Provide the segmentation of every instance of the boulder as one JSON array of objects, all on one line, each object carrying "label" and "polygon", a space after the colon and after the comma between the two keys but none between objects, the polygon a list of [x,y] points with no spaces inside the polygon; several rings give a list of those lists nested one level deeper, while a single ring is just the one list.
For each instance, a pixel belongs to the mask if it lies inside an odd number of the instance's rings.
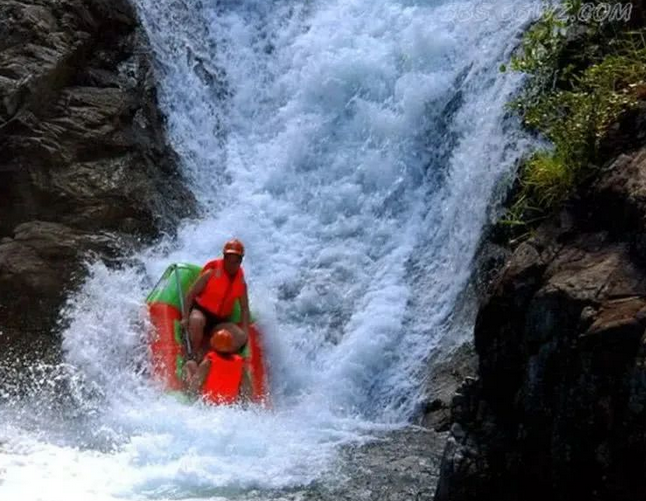
[{"label": "boulder", "polygon": [[469,380],[458,391],[451,404],[451,436],[445,451],[436,499],[456,501],[485,499],[512,500],[574,499],[638,501],[646,498],[646,362],[646,268],[635,237],[643,231],[646,212],[643,178],[644,154],[642,150],[617,158],[571,207],[542,225],[533,237],[516,248],[490,288],[490,293],[478,312],[474,335],[479,362],[477,379]]},{"label": "boulder", "polygon": [[58,223],[34,221],[21,224],[16,228],[14,238],[4,238],[0,243],[0,318],[8,320],[2,322],[3,342],[31,343],[36,335],[47,334],[56,321],[59,308],[71,286],[76,283],[83,275],[82,259],[89,259],[93,256],[100,257],[116,256],[123,245],[115,235],[106,233],[83,232]]},{"label": "boulder", "polygon": [[89,251],[96,256],[114,256],[119,235],[133,241],[147,242],[162,231],[171,231],[180,219],[195,212],[195,200],[184,184],[177,166],[177,157],[166,141],[161,113],[157,109],[155,85],[148,43],[128,0],[7,0],[0,5],[0,284],[0,329],[6,332],[41,333],[50,331],[66,292],[79,281],[82,261]]}]

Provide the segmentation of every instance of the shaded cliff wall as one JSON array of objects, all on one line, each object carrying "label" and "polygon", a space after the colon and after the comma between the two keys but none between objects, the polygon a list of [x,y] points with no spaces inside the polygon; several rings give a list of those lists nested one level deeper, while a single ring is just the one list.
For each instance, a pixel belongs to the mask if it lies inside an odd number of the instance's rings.
[{"label": "shaded cliff wall", "polygon": [[4,346],[18,334],[23,338],[50,332],[65,295],[82,275],[82,259],[90,253],[104,257],[117,256],[126,243],[135,245],[169,229],[195,210],[195,202],[179,175],[176,156],[165,140],[162,117],[157,109],[154,82],[147,41],[138,24],[134,10],[127,0],[9,0],[0,4],[0,330]]},{"label": "shaded cliff wall", "polygon": [[[477,315],[473,337],[478,359],[477,377],[467,379],[451,402],[451,434],[444,454],[436,497],[438,501],[575,499],[636,501],[646,499],[646,95],[643,91],[645,8],[642,0],[633,2],[631,19],[617,23],[570,23],[567,30],[541,31],[553,21],[536,23],[539,30],[527,34],[525,47],[538,48],[542,42],[563,39],[549,51],[525,53],[525,64],[542,58],[557,64],[535,67],[524,109],[541,110],[548,119],[529,121],[556,144],[542,157],[561,161],[559,174],[572,174],[573,183],[555,205],[541,208],[542,223],[522,227],[532,235],[519,245],[510,243],[508,231],[493,230],[482,249],[494,248],[504,240],[502,253],[513,251],[494,276]],[[529,185],[540,201],[551,183],[524,183],[521,169],[520,192]],[[570,139],[587,134],[586,147],[578,151]],[[531,108],[542,99],[555,107]],[[611,121],[594,120],[610,109]],[[624,108],[611,108],[616,100],[627,103]],[[582,75],[587,75],[589,87],[581,86]],[[581,120],[568,121],[575,112]],[[557,156],[570,148],[569,156]],[[559,98],[570,95],[571,102]],[[626,66],[613,64],[625,60]]]},{"label": "shaded cliff wall", "polygon": [[610,159],[596,176],[560,212],[543,223],[531,238],[517,247],[498,275],[478,313],[474,335],[478,361],[478,377],[467,380],[452,401],[452,425],[436,499],[453,501],[491,499],[506,500],[642,500],[646,498],[646,153],[644,146],[646,108],[641,107],[625,116],[613,129],[603,148]]}]

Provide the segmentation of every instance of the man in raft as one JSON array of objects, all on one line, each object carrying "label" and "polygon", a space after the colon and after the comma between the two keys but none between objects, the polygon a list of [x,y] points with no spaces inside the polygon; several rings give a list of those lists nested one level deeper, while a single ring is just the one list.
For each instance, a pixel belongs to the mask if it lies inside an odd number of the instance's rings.
[{"label": "man in raft", "polygon": [[[212,339],[209,346],[217,345],[218,351],[225,353],[237,353],[246,343],[249,336],[250,317],[246,282],[241,264],[244,256],[244,245],[237,238],[224,243],[222,258],[210,261],[203,268],[200,276],[189,290],[185,298],[182,325],[188,325],[189,338],[193,353],[193,359],[186,363],[187,380],[192,381],[199,365],[205,354],[204,343],[205,337],[210,338],[217,333],[217,339]],[[227,320],[233,311],[236,300],[240,301],[242,328]]]}]

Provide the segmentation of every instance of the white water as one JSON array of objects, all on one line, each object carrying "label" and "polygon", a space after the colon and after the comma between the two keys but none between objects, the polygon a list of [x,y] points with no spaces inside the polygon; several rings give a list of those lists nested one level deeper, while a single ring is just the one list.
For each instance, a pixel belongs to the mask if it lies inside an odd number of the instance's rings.
[{"label": "white water", "polygon": [[[520,83],[517,76],[500,74],[497,67],[508,59],[527,20],[529,1],[505,0],[489,4],[411,0],[322,0],[318,2],[287,0],[137,0],[137,4],[157,58],[161,105],[168,115],[170,140],[181,156],[192,187],[204,210],[203,216],[179,229],[178,237],[135,256],[139,264],[115,271],[95,262],[83,291],[73,298],[64,316],[71,322],[63,337],[67,366],[41,370],[65,380],[65,391],[42,384],[24,400],[0,408],[0,500],[156,499],[232,497],[242,492],[306,485],[331,471],[339,444],[365,439],[371,430],[405,423],[413,414],[421,394],[425,359],[434,348],[455,344],[463,334],[450,330],[453,308],[468,279],[472,259],[497,180],[510,171],[522,148],[514,124],[504,122],[504,104]],[[249,251],[245,263],[253,303],[267,336],[275,407],[272,412],[184,406],[164,396],[146,382],[142,299],[168,263],[179,261],[202,263],[216,256],[223,242],[234,235],[244,240]],[[63,393],[72,405],[56,405]]]}]

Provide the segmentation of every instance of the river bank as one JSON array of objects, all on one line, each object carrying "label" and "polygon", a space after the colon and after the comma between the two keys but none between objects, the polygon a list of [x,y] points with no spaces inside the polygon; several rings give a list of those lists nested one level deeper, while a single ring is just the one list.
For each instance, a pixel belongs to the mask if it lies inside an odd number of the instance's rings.
[{"label": "river bank", "polygon": [[[527,101],[531,123],[556,143],[555,149],[540,150],[520,177],[510,219],[522,229],[515,232],[501,224],[488,240],[511,254],[493,278],[476,319],[474,334],[478,363],[478,377],[466,381],[453,400],[451,433],[443,461],[437,501],[578,499],[638,501],[646,497],[645,411],[646,275],[644,237],[646,225],[646,157],[644,128],[646,113],[641,74],[643,62],[631,52],[644,53],[643,38],[631,46],[631,36],[644,37],[643,5],[636,3],[631,20],[622,25],[573,25],[570,30],[534,32],[526,41],[532,49],[548,40],[557,41],[549,52],[539,52],[538,76],[554,75],[554,85],[530,87],[534,100]],[[549,18],[537,28],[556,25]],[[542,112],[542,118],[534,114],[534,105]],[[599,114],[584,111],[594,105]],[[627,60],[628,67],[615,64]]]},{"label": "river bank", "polygon": [[117,264],[118,259],[163,233],[172,231],[180,220],[196,212],[196,205],[179,172],[177,156],[167,142],[162,116],[157,105],[156,89],[147,37],[139,27],[135,10],[128,1],[75,0],[55,1],[10,1],[0,5],[0,96],[0,225],[0,341],[6,346],[37,343],[56,344],[57,323],[63,303],[85,278],[85,262],[100,259]]}]

